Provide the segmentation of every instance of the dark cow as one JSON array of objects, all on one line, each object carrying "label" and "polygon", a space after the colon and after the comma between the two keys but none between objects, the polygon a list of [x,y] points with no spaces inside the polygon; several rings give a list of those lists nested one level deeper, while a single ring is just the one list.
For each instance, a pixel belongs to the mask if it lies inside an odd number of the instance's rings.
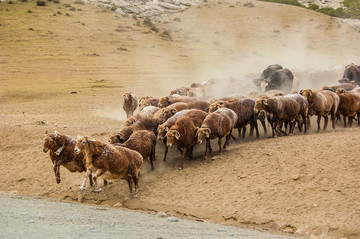
[{"label": "dark cow", "polygon": [[293,81],[294,77],[290,70],[287,69],[277,64],[276,64],[268,66],[263,72],[262,71],[261,78],[253,81],[253,83],[257,86],[259,90],[263,91],[278,90],[284,91],[286,93],[290,93],[292,89]]},{"label": "dark cow", "polygon": [[349,65],[345,67],[344,73],[343,75],[343,79],[339,80],[340,83],[351,83],[360,86],[360,66],[358,66],[352,63],[352,64]]}]

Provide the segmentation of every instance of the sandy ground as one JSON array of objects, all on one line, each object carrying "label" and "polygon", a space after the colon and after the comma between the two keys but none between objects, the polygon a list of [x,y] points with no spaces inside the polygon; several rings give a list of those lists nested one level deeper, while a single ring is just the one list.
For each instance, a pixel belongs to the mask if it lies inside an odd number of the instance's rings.
[{"label": "sandy ground", "polygon": [[[245,142],[234,144],[222,155],[215,154],[206,160],[202,157],[204,146],[200,144],[195,151],[195,161],[186,161],[184,170],[178,171],[179,152],[171,148],[168,162],[162,163],[163,149],[161,143],[157,147],[155,171],[151,172],[149,162],[143,165],[138,199],[130,197],[125,181],[115,181],[98,194],[89,189],[84,192],[77,191],[84,175],[78,173],[72,174],[65,169],[61,169],[62,184],[56,184],[49,155],[42,152],[43,136],[46,130],[60,132],[75,137],[79,134],[106,141],[109,135],[120,129],[125,119],[121,99],[124,92],[130,91],[139,96],[147,95],[158,96],[168,95],[172,89],[213,78],[227,79],[231,77],[238,80],[233,86],[225,85],[216,91],[218,96],[233,93],[246,94],[255,88],[248,79],[258,74],[270,64],[277,63],[292,70],[300,80],[298,88],[319,88],[324,85],[333,85],[341,78],[343,66],[353,62],[359,64],[359,50],[360,30],[358,25],[349,25],[340,20],[292,6],[254,2],[254,7],[248,7],[242,2],[209,1],[184,12],[163,16],[154,22],[162,30],[169,30],[173,41],[165,39],[142,24],[142,20],[133,19],[93,5],[62,1],[58,4],[49,1],[45,7],[37,7],[35,1],[7,3],[0,2],[0,151],[1,155],[0,174],[0,191],[109,206],[121,203],[124,208],[146,211],[162,211],[176,216],[263,230],[293,233],[304,236],[360,238],[359,170],[360,140],[360,127],[344,129],[338,122],[337,129],[319,133],[312,131],[306,135],[298,134],[290,137],[268,138],[262,134],[260,139],[247,138]],[[75,8],[71,10],[66,3]]]}]

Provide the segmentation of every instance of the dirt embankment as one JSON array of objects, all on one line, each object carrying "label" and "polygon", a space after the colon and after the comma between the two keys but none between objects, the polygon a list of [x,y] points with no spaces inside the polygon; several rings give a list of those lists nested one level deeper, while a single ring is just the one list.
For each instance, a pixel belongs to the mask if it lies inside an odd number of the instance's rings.
[{"label": "dirt embankment", "polygon": [[157,27],[170,31],[172,41],[165,39],[138,20],[121,16],[115,12],[89,4],[77,4],[71,1],[49,2],[43,7],[37,7],[35,1],[21,2],[16,1],[12,4],[0,2],[0,91],[0,111],[1,191],[16,191],[21,194],[32,195],[111,206],[119,202],[125,207],[132,209],[158,211],[216,222],[261,229],[270,229],[322,236],[355,238],[359,237],[359,155],[359,128],[343,129],[339,122],[335,131],[329,129],[325,132],[270,139],[262,135],[259,140],[249,139],[239,144],[234,144],[222,155],[215,154],[206,160],[202,157],[204,146],[200,145],[195,151],[196,161],[186,161],[184,171],[176,171],[179,153],[171,148],[168,163],[162,163],[163,148],[160,142],[157,148],[155,171],[151,172],[147,163],[143,166],[139,199],[129,197],[125,181],[115,181],[98,194],[77,191],[83,176],[61,169],[62,184],[56,184],[49,157],[41,151],[44,132],[57,130],[75,137],[80,134],[107,141],[108,135],[120,129],[125,119],[121,106],[123,92],[130,91],[139,96],[147,95],[158,96],[167,95],[174,88],[214,78],[227,79],[231,77],[236,84],[225,84],[216,91],[220,95],[233,93],[246,94],[255,88],[246,77],[258,74],[270,64],[277,63],[294,71],[300,81],[299,88],[316,88],[337,83],[344,65],[358,61],[360,33],[358,26],[351,26],[340,20],[295,7],[257,2],[251,7],[230,1],[209,1],[180,13],[164,16],[154,21]]}]

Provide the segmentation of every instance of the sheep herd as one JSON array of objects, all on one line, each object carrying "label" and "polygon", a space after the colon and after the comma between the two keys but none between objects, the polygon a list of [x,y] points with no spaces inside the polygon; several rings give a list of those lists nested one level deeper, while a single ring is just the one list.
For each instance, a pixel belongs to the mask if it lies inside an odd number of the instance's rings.
[{"label": "sheep herd", "polygon": [[[208,93],[216,87],[216,81],[212,80],[202,83],[194,83],[189,87],[182,87],[172,90],[169,96],[159,98],[151,97],[137,97],[129,92],[124,94],[123,108],[127,115],[127,119],[122,129],[110,136],[108,143],[86,137],[81,137],[76,140],[67,135],[63,135],[56,131],[53,135],[46,133],[44,141],[44,152],[50,151],[50,157],[53,163],[57,183],[60,183],[60,165],[72,172],[85,172],[84,180],[79,190],[85,190],[87,178],[98,191],[102,190],[97,182],[97,178],[101,176],[105,178],[122,178],[128,182],[130,192],[132,192],[132,183],[135,183],[135,197],[138,191],[138,180],[140,169],[144,160],[150,160],[151,167],[154,171],[155,150],[157,141],[162,141],[165,147],[163,162],[166,162],[168,148],[175,144],[181,155],[180,169],[184,168],[184,160],[187,156],[191,159],[193,155],[193,148],[205,141],[205,159],[212,151],[210,140],[217,140],[219,153],[226,149],[232,138],[235,142],[245,137],[247,125],[250,125],[250,136],[255,132],[259,138],[258,122],[261,123],[264,133],[267,134],[266,120],[271,127],[273,137],[293,134],[296,126],[300,132],[306,133],[310,128],[310,116],[317,116],[317,128],[319,132],[321,118],[324,118],[324,130],[326,130],[330,115],[332,123],[332,128],[336,128],[336,121],[343,119],[344,127],[351,126],[354,119],[360,127],[360,87],[356,86],[357,82],[344,83],[330,87],[324,87],[320,90],[304,89],[298,92],[293,90],[290,95],[280,90],[272,90],[265,92],[250,92],[247,97],[238,95],[224,97],[216,99],[210,98]],[[238,138],[233,136],[233,129],[238,129]],[[134,114],[138,107],[140,112]],[[226,142],[221,143],[224,137]]]}]

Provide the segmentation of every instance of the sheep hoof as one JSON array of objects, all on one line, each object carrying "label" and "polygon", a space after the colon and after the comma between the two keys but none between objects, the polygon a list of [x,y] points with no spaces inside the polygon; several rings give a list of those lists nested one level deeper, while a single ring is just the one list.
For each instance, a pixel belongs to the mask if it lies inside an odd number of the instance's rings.
[{"label": "sheep hoof", "polygon": [[98,193],[99,193],[103,190],[100,188],[98,189],[91,190],[93,191],[91,192]]},{"label": "sheep hoof", "polygon": [[182,170],[183,169],[180,165],[178,168],[178,170]]},{"label": "sheep hoof", "polygon": [[82,186],[78,189],[81,191],[84,191],[85,189],[86,188]]}]

